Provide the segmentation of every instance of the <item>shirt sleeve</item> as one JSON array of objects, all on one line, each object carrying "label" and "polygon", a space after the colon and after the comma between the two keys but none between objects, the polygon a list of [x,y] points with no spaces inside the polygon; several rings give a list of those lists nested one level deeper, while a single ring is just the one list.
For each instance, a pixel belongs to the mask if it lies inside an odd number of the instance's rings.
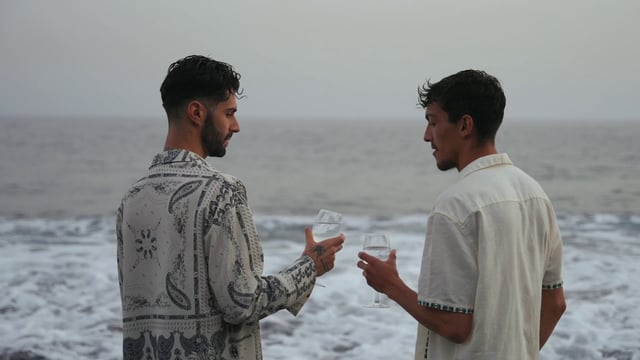
[{"label": "shirt sleeve", "polygon": [[256,321],[266,316],[285,308],[296,315],[310,295],[315,283],[316,271],[313,261],[307,256],[300,257],[289,266],[276,274],[267,276],[262,276],[262,250],[256,231],[247,231],[246,226],[253,226],[253,219],[240,216],[236,207],[227,210],[220,225],[213,226],[206,235],[205,243],[209,245],[208,271],[209,283],[215,298],[217,308],[222,311],[225,321],[235,324]]},{"label": "shirt sleeve", "polygon": [[477,247],[472,242],[471,238],[465,235],[462,226],[444,214],[432,213],[429,218],[426,238],[419,280],[418,301],[421,305],[435,309],[469,314],[473,313],[478,274],[476,251]]},{"label": "shirt sleeve", "polygon": [[561,237],[559,229],[555,219],[555,214],[551,210],[550,219],[549,232],[547,235],[547,246],[545,266],[545,270],[543,278],[543,284],[542,289],[547,290],[556,289],[562,287],[563,283],[562,276],[562,256],[563,250]]}]

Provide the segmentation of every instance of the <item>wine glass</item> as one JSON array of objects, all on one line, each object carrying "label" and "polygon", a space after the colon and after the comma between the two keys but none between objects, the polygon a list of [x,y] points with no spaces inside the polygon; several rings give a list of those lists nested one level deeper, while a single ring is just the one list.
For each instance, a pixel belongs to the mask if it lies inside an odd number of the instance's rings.
[{"label": "wine glass", "polygon": [[342,224],[342,214],[334,211],[324,209],[320,209],[315,219],[312,229],[313,236],[315,241],[318,242],[330,238],[338,236],[340,232]]},{"label": "wine glass", "polygon": [[[384,234],[364,234],[363,251],[372,256],[374,256],[383,261],[387,259],[390,253],[390,244],[388,236]],[[381,294],[376,291],[373,303],[366,306],[372,308],[386,308],[390,306],[381,300]]]},{"label": "wine glass", "polygon": [[[335,237],[339,235],[342,225],[342,214],[334,211],[324,209],[320,209],[315,219],[312,229],[312,233],[315,241],[318,242],[326,239]],[[327,287],[320,283],[316,282],[317,285],[321,287]]]}]

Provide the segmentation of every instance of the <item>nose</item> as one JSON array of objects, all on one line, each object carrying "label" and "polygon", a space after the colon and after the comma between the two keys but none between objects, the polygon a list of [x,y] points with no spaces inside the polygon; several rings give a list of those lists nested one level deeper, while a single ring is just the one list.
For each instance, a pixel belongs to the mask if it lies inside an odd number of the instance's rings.
[{"label": "nose", "polygon": [[431,142],[432,140],[432,134],[431,129],[428,125],[425,130],[424,136],[423,139],[426,142]]},{"label": "nose", "polygon": [[232,133],[236,133],[240,131],[239,123],[236,117],[234,116],[231,124],[229,129]]}]

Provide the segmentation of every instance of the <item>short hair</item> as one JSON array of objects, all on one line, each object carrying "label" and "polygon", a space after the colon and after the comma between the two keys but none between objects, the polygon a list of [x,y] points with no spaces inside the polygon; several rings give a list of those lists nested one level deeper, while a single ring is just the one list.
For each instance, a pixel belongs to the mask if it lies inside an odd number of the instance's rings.
[{"label": "short hair", "polygon": [[473,118],[478,140],[482,142],[495,140],[496,133],[502,122],[506,103],[506,99],[500,83],[495,77],[479,70],[465,70],[444,78],[436,83],[427,82],[418,88],[419,104],[424,108],[433,103],[438,103],[443,110],[448,113],[449,121],[456,124],[464,115],[469,115]]},{"label": "short hair", "polygon": [[169,118],[178,117],[180,109],[190,101],[201,98],[212,99],[216,104],[225,101],[231,96],[239,93],[239,86],[240,74],[234,71],[231,65],[200,55],[190,55],[175,62],[170,65],[166,76],[160,88],[162,104]]}]

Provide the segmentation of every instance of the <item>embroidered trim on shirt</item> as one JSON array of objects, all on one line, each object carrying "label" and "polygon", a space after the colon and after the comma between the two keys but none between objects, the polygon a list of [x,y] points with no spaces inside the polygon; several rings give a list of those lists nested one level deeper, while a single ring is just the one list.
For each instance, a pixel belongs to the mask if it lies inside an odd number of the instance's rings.
[{"label": "embroidered trim on shirt", "polygon": [[431,302],[423,301],[419,300],[418,303],[423,306],[439,310],[467,314],[473,314],[474,310],[473,309],[456,307],[440,304]]},{"label": "embroidered trim on shirt", "polygon": [[425,345],[424,354],[424,360],[427,360],[428,358],[429,346],[430,334],[431,330],[428,330],[427,333],[426,341]]},{"label": "embroidered trim on shirt", "polygon": [[544,290],[551,290],[561,288],[563,287],[563,282],[559,282],[561,283],[558,283],[550,285],[543,285],[542,288]]}]

